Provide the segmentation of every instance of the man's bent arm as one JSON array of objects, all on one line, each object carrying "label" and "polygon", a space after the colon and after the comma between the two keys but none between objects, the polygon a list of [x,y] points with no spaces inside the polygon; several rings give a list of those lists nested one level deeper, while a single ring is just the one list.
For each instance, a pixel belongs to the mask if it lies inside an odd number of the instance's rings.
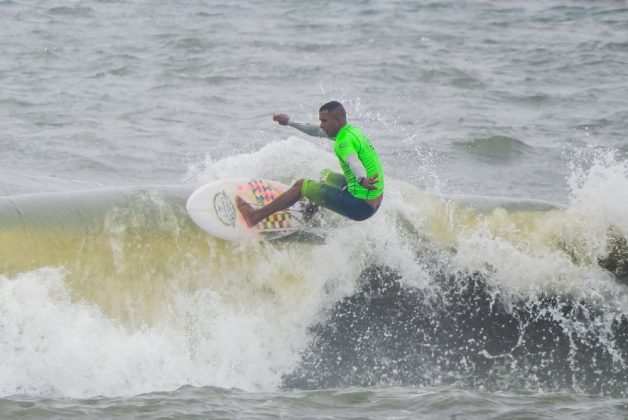
[{"label": "man's bent arm", "polygon": [[364,178],[368,175],[363,164],[359,159],[357,154],[353,153],[355,154],[348,155],[345,161],[357,179]]},{"label": "man's bent arm", "polygon": [[297,129],[302,132],[306,134],[311,136],[318,137],[328,138],[324,131],[318,125],[312,124],[300,123],[296,122],[288,121],[287,125]]}]

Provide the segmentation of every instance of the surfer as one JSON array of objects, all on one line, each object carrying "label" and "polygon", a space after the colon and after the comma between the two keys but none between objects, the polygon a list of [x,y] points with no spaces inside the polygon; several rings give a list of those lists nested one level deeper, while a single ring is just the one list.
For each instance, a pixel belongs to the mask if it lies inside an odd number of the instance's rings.
[{"label": "surfer", "polygon": [[320,125],[306,124],[291,122],[286,114],[274,114],[272,119],[282,125],[291,126],[309,135],[328,138],[334,141],[334,150],[344,174],[323,170],[320,182],[307,179],[299,179],[286,191],[264,207],[256,209],[238,196],[236,202],[238,209],[249,226],[253,226],[274,213],[290,207],[304,196],[311,202],[322,206],[353,220],[360,221],[365,220],[375,214],[382,202],[384,186],[384,177],[380,159],[371,142],[360,130],[348,124],[346,118],[346,112],[342,104],[336,101],[330,101],[319,108]]}]

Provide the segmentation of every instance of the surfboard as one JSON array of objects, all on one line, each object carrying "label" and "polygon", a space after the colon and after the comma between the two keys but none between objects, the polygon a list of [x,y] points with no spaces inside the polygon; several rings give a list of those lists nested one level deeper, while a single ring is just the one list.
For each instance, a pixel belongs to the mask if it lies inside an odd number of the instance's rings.
[{"label": "surfboard", "polygon": [[236,207],[235,199],[238,195],[255,207],[266,205],[290,187],[282,183],[264,179],[228,179],[209,183],[199,188],[191,194],[187,201],[186,208],[191,219],[202,229],[211,235],[228,241],[257,240],[273,240],[296,233],[303,224],[303,203],[299,202],[288,209],[273,214],[253,227],[249,227]]}]

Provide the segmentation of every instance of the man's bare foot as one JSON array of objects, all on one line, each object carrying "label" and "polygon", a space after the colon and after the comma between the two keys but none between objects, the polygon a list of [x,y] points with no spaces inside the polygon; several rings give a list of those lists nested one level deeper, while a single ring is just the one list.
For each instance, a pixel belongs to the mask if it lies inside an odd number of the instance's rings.
[{"label": "man's bare foot", "polygon": [[236,196],[235,200],[238,210],[239,210],[248,226],[251,227],[255,225],[256,223],[254,219],[254,215],[255,211],[249,203],[248,203],[239,196]]}]

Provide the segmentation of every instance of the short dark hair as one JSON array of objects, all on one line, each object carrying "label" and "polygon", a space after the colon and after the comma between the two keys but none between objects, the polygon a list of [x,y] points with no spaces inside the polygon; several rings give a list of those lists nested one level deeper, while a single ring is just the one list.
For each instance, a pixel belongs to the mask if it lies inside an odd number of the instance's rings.
[{"label": "short dark hair", "polygon": [[343,120],[347,120],[347,113],[345,112],[345,108],[340,102],[336,101],[331,101],[323,105],[318,111],[319,112],[327,111],[331,114],[333,112],[335,117]]},{"label": "short dark hair", "polygon": [[319,112],[327,111],[328,112],[332,112],[340,108],[342,115],[346,117],[346,114],[343,106],[340,102],[336,101],[331,101],[326,103],[320,107]]}]

